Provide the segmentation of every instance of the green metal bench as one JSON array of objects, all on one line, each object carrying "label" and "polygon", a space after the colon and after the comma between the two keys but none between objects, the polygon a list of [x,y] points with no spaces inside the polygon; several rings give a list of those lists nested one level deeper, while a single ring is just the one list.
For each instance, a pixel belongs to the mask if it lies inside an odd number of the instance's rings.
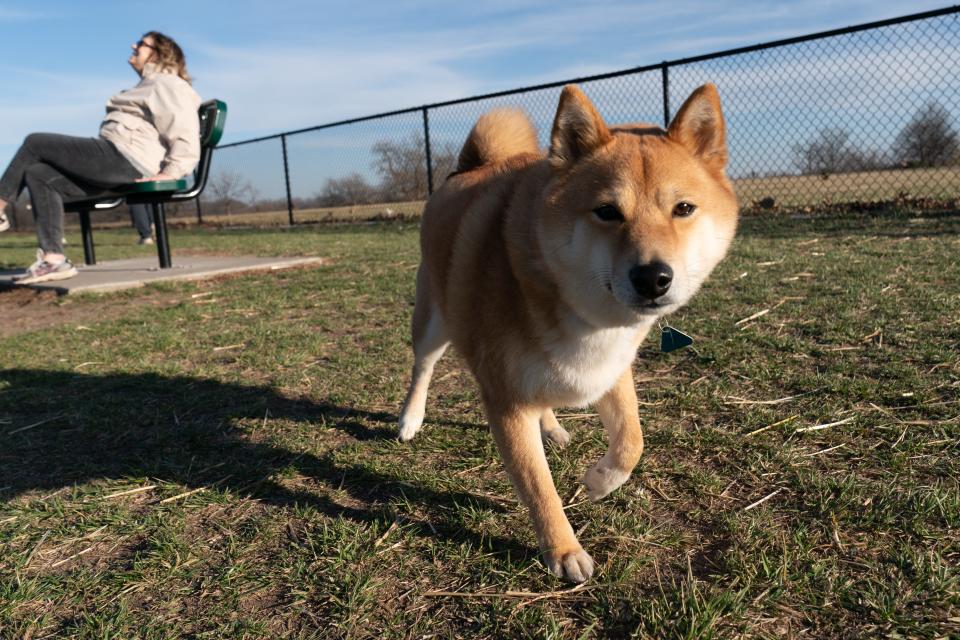
[{"label": "green metal bench", "polygon": [[218,99],[202,103],[199,110],[201,151],[199,161],[193,175],[193,184],[189,186],[186,178],[177,180],[136,182],[80,199],[65,201],[64,206],[65,211],[79,213],[84,249],[85,264],[90,265],[96,264],[90,217],[90,212],[112,209],[123,203],[151,205],[156,232],[156,242],[160,268],[169,268],[171,263],[164,203],[187,201],[198,197],[206,185],[214,149],[223,135],[228,105]]}]

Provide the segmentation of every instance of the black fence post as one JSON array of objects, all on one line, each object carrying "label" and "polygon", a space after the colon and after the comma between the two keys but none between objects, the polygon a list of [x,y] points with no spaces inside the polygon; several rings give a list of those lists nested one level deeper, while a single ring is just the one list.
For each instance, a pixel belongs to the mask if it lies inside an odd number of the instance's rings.
[{"label": "black fence post", "polygon": [[663,103],[664,125],[665,128],[669,127],[670,121],[669,86],[669,65],[665,60],[661,66],[662,83],[663,93]]},{"label": "black fence post", "polygon": [[424,127],[425,151],[427,174],[428,195],[433,194],[433,177],[431,153],[431,148],[429,130],[429,124],[428,111],[427,107],[423,107],[422,111]]},{"label": "black fence post", "polygon": [[294,218],[291,192],[290,185],[288,156],[286,138],[286,133],[281,136],[285,185],[286,193],[289,225],[292,226],[295,224]]},{"label": "black fence post", "polygon": [[197,216],[197,224],[202,226],[203,222],[202,215],[201,202],[199,197],[194,199],[195,203]]}]

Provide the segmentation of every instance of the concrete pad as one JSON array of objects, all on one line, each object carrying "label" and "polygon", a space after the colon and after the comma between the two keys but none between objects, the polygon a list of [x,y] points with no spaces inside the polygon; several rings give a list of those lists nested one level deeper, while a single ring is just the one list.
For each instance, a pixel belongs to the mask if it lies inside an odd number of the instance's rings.
[{"label": "concrete pad", "polygon": [[78,275],[65,280],[28,285],[17,285],[12,279],[25,273],[25,269],[9,270],[0,270],[0,288],[22,286],[37,290],[55,291],[61,294],[88,292],[108,292],[141,287],[148,283],[159,282],[199,280],[221,275],[261,270],[275,270],[308,265],[319,265],[327,263],[326,258],[312,257],[291,257],[193,256],[175,255],[172,260],[174,264],[170,269],[159,269],[156,256],[104,262],[91,266],[77,265]]}]

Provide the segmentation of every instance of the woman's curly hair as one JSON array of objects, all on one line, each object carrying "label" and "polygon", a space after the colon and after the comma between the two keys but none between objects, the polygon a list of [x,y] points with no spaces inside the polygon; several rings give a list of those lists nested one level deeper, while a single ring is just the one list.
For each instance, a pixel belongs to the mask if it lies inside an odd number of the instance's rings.
[{"label": "woman's curly hair", "polygon": [[143,34],[143,39],[150,37],[153,42],[153,54],[150,60],[155,63],[163,70],[173,71],[189,84],[192,80],[187,71],[185,56],[180,46],[172,38],[154,30]]}]

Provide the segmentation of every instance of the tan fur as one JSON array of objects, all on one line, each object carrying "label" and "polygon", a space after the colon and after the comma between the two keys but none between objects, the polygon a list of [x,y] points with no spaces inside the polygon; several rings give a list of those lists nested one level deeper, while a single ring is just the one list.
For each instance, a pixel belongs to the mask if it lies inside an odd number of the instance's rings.
[{"label": "tan fur", "polygon": [[[631,366],[638,346],[658,318],[684,305],[723,256],[736,230],[737,202],[724,170],[726,159],[725,130],[716,88],[708,84],[693,93],[666,131],[645,124],[608,128],[586,96],[572,84],[562,91],[547,156],[537,152],[533,126],[515,111],[497,111],[483,117],[474,127],[460,155],[460,169],[430,198],[423,217],[413,336],[415,361],[410,389],[400,419],[399,439],[411,440],[422,424],[429,381],[435,364],[452,341],[477,379],[492,433],[521,501],[529,508],[546,564],[551,573],[579,582],[591,577],[594,562],[580,545],[564,513],[544,453],[544,439],[562,447],[571,438],[554,417],[553,407],[595,404],[609,439],[609,451],[582,477],[591,499],[598,500],[626,482],[644,449]],[[689,217],[676,214],[679,202],[697,205]],[[608,221],[609,207],[621,216]]]},{"label": "tan fur", "polygon": [[489,112],[481,117],[471,131],[459,155],[457,169],[458,173],[485,165],[499,163],[511,157],[523,154],[538,153],[537,134],[528,117],[520,109],[504,108]]}]

